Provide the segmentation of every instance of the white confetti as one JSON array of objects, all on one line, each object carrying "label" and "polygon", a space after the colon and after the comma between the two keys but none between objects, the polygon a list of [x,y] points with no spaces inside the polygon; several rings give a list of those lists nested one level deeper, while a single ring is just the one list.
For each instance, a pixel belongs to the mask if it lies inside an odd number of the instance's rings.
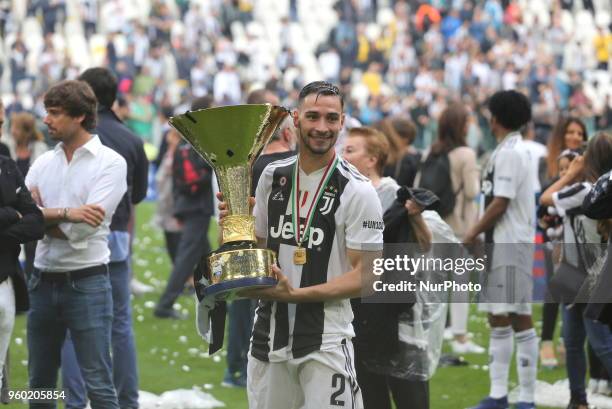
[{"label": "white confetti", "polygon": [[213,360],[216,364],[217,363],[221,362],[221,357],[217,355],[213,356]]},{"label": "white confetti", "polygon": [[144,316],[142,315],[138,315],[137,317],[137,321],[139,322],[143,322],[144,320]]},{"label": "white confetti", "polygon": [[151,309],[155,307],[155,302],[150,300],[144,303],[144,307],[150,309]]},{"label": "white confetti", "polygon": [[14,344],[21,345],[23,344],[23,339],[18,337],[16,338],[15,338],[14,342],[16,343]]},{"label": "white confetti", "polygon": [[184,344],[187,343],[187,339],[188,340],[186,336],[182,335],[180,336],[179,337],[179,342]]},{"label": "white confetti", "polygon": [[186,365],[184,365],[180,368],[185,372],[189,372],[190,371],[190,367]]},{"label": "white confetti", "polygon": [[147,260],[139,258],[135,260],[136,265],[140,267],[144,267],[148,265],[149,264]]}]

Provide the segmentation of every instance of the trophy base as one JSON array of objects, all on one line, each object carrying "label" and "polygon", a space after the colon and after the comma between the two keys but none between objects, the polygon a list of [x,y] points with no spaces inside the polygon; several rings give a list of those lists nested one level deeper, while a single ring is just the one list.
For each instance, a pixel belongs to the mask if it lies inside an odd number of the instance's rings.
[{"label": "trophy base", "polygon": [[226,281],[211,285],[205,288],[203,291],[204,296],[213,296],[217,300],[230,300],[242,298],[237,294],[243,291],[274,286],[277,284],[277,280],[270,277],[247,277],[244,278]]},{"label": "trophy base", "polygon": [[204,296],[214,295],[215,299],[222,300],[240,298],[237,294],[241,291],[257,288],[275,286],[277,281],[272,270],[272,265],[276,264],[276,255],[272,250],[257,248],[253,242],[243,242],[239,243],[227,244],[217,251],[212,253],[208,258],[211,285],[205,288],[203,292]]}]

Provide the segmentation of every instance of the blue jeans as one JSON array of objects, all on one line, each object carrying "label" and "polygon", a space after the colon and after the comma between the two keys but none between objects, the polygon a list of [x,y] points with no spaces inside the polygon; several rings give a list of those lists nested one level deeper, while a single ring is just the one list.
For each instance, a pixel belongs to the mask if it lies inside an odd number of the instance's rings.
[{"label": "blue jeans", "polygon": [[[112,288],[113,310],[112,335],[111,340],[113,355],[113,379],[115,388],[117,392],[119,404],[122,409],[131,408],[138,408],[138,375],[136,353],[131,315],[130,288],[130,258],[120,262],[113,262],[109,264],[110,278]],[[76,357],[71,337],[67,336],[62,352],[62,372],[63,384],[68,394],[68,398],[66,402],[66,409],[82,409],[86,407],[86,400],[85,385]]]},{"label": "blue jeans", "polygon": [[227,367],[225,375],[228,380],[235,376],[238,371],[241,377],[246,377],[247,369],[247,357],[254,315],[254,307],[252,299],[239,299],[231,302],[228,307],[229,313],[228,348],[227,349]]},{"label": "blue jeans", "polygon": [[[112,313],[112,298],[110,280],[107,274],[102,274],[71,281],[51,282],[40,280],[40,272],[35,270],[29,282],[30,308],[28,315],[27,329],[29,360],[29,385],[31,389],[36,388],[57,389],[57,378],[61,360],[61,349],[69,329],[76,354],[85,382],[92,409],[119,409],[116,393],[112,380],[112,366],[110,348]],[[54,409],[58,406],[54,403],[30,403],[30,408]]]},{"label": "blue jeans", "polygon": [[588,336],[588,340],[595,353],[599,358],[608,373],[612,373],[612,333],[607,325],[601,323],[588,318],[584,317],[584,304],[577,304],[570,308],[566,305],[563,306],[563,335],[566,352],[566,363],[571,395],[573,402],[582,403],[586,402],[586,389],[585,382],[586,372],[585,341]]}]

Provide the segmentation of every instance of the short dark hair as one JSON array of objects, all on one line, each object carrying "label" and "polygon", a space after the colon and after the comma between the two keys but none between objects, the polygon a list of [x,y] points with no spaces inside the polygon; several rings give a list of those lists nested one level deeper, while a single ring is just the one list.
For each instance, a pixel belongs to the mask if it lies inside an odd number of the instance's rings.
[{"label": "short dark hair", "polygon": [[58,83],[53,86],[45,93],[44,100],[44,104],[45,108],[61,108],[72,118],[84,115],[81,125],[84,129],[89,130],[95,128],[97,117],[96,113],[97,109],[97,101],[94,93],[88,83],[78,80],[66,80]]},{"label": "short dark hair", "polygon": [[246,101],[247,104],[263,104],[270,103],[270,95],[275,96],[274,92],[264,88],[265,89],[258,89],[253,91],[248,94]]},{"label": "short dark hair", "polygon": [[90,85],[96,97],[99,104],[104,107],[110,109],[115,101],[117,96],[118,82],[114,73],[108,69],[103,67],[95,67],[85,70],[78,78],[78,79],[85,82]]},{"label": "short dark hair", "polygon": [[495,119],[505,128],[514,131],[519,129],[530,121],[532,116],[531,109],[531,104],[526,96],[518,91],[511,90],[497,92],[490,97],[488,104],[488,108]]},{"label": "short dark hair", "polygon": [[213,98],[207,95],[204,96],[200,97],[199,97],[193,100],[191,104],[191,109],[192,111],[210,108],[212,106],[213,102]]},{"label": "short dark hair", "polygon": [[316,94],[318,98],[319,95],[330,96],[337,96],[340,100],[342,109],[344,106],[344,101],[342,96],[338,87],[326,81],[315,81],[310,83],[303,87],[299,94],[299,103],[301,104],[308,95]]}]

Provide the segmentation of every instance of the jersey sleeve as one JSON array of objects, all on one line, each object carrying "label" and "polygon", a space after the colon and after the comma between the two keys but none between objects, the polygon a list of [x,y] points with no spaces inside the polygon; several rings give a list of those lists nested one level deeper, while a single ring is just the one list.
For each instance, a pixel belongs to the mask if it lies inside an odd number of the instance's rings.
[{"label": "jersey sleeve", "polygon": [[590,190],[590,184],[582,182],[584,183],[578,183],[564,188],[557,192],[553,193],[553,203],[560,217],[564,217],[567,213],[572,211],[581,210],[585,198]]},{"label": "jersey sleeve", "polygon": [[255,219],[255,231],[256,237],[264,239],[268,237],[268,216],[267,211],[268,207],[267,203],[271,188],[273,172],[273,169],[268,166],[263,171],[256,188],[255,195],[255,206],[253,212]]},{"label": "jersey sleeve", "polygon": [[520,155],[517,151],[510,149],[499,151],[496,158],[494,171],[493,182],[494,189],[493,194],[496,197],[503,197],[509,199],[513,199],[516,197],[521,177],[530,177],[529,171],[521,161]]},{"label": "jersey sleeve", "polygon": [[382,208],[374,187],[368,182],[355,183],[355,191],[350,200],[347,206],[346,223],[346,229],[345,234],[347,247],[354,250],[381,250],[383,243],[383,236],[384,224],[382,214]]},{"label": "jersey sleeve", "polygon": [[583,205],[583,211],[586,216],[592,219],[601,219],[612,218],[612,206],[609,205],[612,203],[612,171],[610,171],[600,177],[586,196]]}]

